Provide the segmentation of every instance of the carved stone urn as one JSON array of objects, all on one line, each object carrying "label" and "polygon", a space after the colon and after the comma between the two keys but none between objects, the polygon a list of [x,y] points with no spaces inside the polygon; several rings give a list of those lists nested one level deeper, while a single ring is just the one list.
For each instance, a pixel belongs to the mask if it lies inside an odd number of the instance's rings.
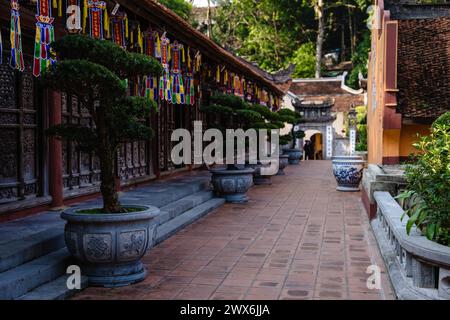
[{"label": "carved stone urn", "polygon": [[88,276],[90,286],[115,287],[129,285],[141,281],[146,277],[147,271],[140,260],[144,255],[149,247],[153,245],[156,234],[158,208],[150,206],[129,205],[142,210],[137,212],[114,214],[91,214],[79,213],[79,208],[72,208],[64,211],[60,216],[67,221],[65,228],[65,240],[67,248],[80,265],[82,275]]},{"label": "carved stone urn", "polygon": [[214,187],[215,193],[219,196],[224,198],[227,202],[234,203],[244,203],[248,201],[248,197],[246,193],[250,188],[253,184],[253,174],[255,170],[251,168],[247,168],[232,170],[228,170],[226,168],[210,169],[210,171],[212,174],[212,183]]},{"label": "carved stone urn", "polygon": [[337,191],[358,191],[360,190],[359,186],[362,178],[365,161],[360,158],[362,157],[354,156],[337,156],[332,158],[333,173],[337,182]]},{"label": "carved stone urn", "polygon": [[288,164],[289,156],[287,155],[281,155],[280,153],[279,158],[279,169],[277,175],[285,175],[284,169],[288,166],[289,162]]},{"label": "carved stone urn", "polygon": [[302,151],[299,149],[284,149],[283,152],[283,154],[288,155],[288,163],[291,165],[295,165],[299,164],[302,156]]}]

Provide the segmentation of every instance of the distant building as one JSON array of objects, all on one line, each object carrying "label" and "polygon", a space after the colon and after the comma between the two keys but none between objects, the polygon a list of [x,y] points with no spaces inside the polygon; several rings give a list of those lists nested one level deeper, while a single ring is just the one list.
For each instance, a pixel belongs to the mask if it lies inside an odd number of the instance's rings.
[{"label": "distant building", "polygon": [[365,104],[365,94],[363,89],[357,90],[353,90],[345,85],[345,79],[347,72],[342,75],[335,77],[315,79],[294,79],[285,98],[284,107],[297,110],[302,116],[304,121],[299,125],[299,129],[305,131],[305,136],[304,140],[311,140],[315,143],[316,158],[323,159],[328,159],[337,154],[347,154],[349,145],[345,130],[345,122],[346,116],[351,107],[360,106]]}]

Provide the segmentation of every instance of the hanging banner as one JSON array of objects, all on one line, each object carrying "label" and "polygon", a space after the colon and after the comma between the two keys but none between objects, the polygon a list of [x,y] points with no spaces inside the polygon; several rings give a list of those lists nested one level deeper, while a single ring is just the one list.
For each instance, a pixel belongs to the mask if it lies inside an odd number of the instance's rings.
[{"label": "hanging banner", "polygon": [[185,99],[183,79],[181,72],[182,53],[183,49],[183,45],[175,41],[172,46],[172,68],[171,73],[172,95],[172,104],[185,104]]},{"label": "hanging banner", "polygon": [[71,33],[79,33],[82,31],[81,22],[81,13],[80,0],[66,0],[66,27],[68,32]]},{"label": "hanging banner", "polygon": [[190,49],[188,46],[187,53],[187,57],[186,88],[186,104],[189,105],[194,105],[195,103],[195,84],[193,72],[193,67],[191,57]]},{"label": "hanging banner", "polygon": [[126,48],[126,28],[127,18],[126,13],[122,12],[117,12],[116,14],[111,17],[112,29],[112,38],[113,42],[120,46],[124,48]]},{"label": "hanging banner", "polygon": [[96,0],[89,0],[88,3],[89,25],[90,29],[90,36],[95,39],[104,39],[103,26],[103,12],[106,8],[106,4],[104,1]]},{"label": "hanging banner", "polygon": [[[158,81],[157,77],[152,75],[144,76],[145,92],[145,96],[149,99],[154,101],[158,101]],[[155,33],[151,31],[143,32],[143,39],[144,53],[148,56],[153,56],[155,52]]]},{"label": "hanging banner", "polygon": [[172,100],[172,95],[170,78],[171,78],[169,67],[170,57],[170,40],[166,36],[164,32],[160,40],[161,64],[163,69],[163,73],[160,79],[160,83],[159,87],[160,93],[160,99],[165,100],[171,102]]},{"label": "hanging banner", "polygon": [[40,76],[41,72],[45,71],[49,65],[54,63],[55,61],[50,50],[50,45],[54,40],[54,28],[52,24],[54,20],[52,16],[50,0],[37,0],[36,28],[35,45],[34,51],[33,74],[36,77]]},{"label": "hanging banner", "polygon": [[9,62],[11,67],[20,71],[24,71],[24,61],[22,49],[21,24],[20,26],[20,15],[19,11],[20,7],[18,1],[19,0],[11,0],[11,24],[10,31],[11,53],[10,60]]}]

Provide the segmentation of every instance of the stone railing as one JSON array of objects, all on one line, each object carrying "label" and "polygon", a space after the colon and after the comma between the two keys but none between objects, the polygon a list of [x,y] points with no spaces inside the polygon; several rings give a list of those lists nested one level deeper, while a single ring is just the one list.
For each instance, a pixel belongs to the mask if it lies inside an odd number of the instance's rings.
[{"label": "stone railing", "polygon": [[389,192],[377,191],[373,195],[377,204],[377,217],[371,223],[391,279],[396,294],[399,299],[450,299],[450,247],[438,244],[429,240],[413,227],[409,236],[406,232],[406,225],[407,217],[401,221],[401,217],[404,211]]}]

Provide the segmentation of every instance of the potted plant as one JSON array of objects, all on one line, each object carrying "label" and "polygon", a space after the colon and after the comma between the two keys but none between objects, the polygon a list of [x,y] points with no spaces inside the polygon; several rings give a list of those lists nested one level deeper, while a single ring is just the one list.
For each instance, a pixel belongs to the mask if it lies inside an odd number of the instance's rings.
[{"label": "potted plant", "polygon": [[98,157],[101,170],[101,184],[100,189],[103,202],[103,207],[94,206],[78,210],[74,208],[66,210],[61,215],[67,222],[65,228],[65,239],[67,247],[80,264],[84,275],[88,276],[90,285],[99,286],[123,286],[145,279],[146,271],[140,260],[154,240],[157,218],[159,208],[137,204],[121,205],[116,189],[115,162],[118,146],[127,141],[150,139],[152,130],[144,123],[145,119],[157,105],[145,98],[127,95],[129,81],[136,80],[141,76],[151,74],[157,75],[161,73],[161,64],[152,58],[136,53],[130,53],[109,41],[96,40],[82,35],[68,35],[51,44],[58,61],[44,72],[42,80],[47,87],[75,96],[92,117],[94,126],[68,123],[49,128],[48,133],[62,139],[73,141],[80,148],[94,152]]},{"label": "potted plant", "polygon": [[299,164],[302,157],[302,150],[295,148],[295,143],[296,139],[302,139],[305,135],[304,131],[300,130],[295,131],[295,126],[301,122],[302,118],[299,112],[288,109],[281,109],[278,113],[284,118],[285,122],[292,125],[292,129],[290,133],[286,135],[281,137],[284,144],[292,143],[292,148],[287,148],[283,149],[283,154],[288,156],[288,163],[292,165]]},{"label": "potted plant", "polygon": [[[259,114],[249,109],[249,104],[237,96],[222,94],[217,94],[210,97],[210,104],[206,106],[202,106],[199,110],[213,118],[213,121],[210,122],[210,127],[221,131],[223,135],[227,140],[226,129],[239,129],[237,128],[247,129],[251,123],[260,118]],[[210,169],[212,176],[212,182],[216,194],[224,198],[227,202],[234,203],[243,203],[248,201],[248,197],[246,193],[253,184],[253,177],[254,169],[246,167],[242,164],[235,163],[231,164],[227,164],[225,168],[214,168]]]}]

